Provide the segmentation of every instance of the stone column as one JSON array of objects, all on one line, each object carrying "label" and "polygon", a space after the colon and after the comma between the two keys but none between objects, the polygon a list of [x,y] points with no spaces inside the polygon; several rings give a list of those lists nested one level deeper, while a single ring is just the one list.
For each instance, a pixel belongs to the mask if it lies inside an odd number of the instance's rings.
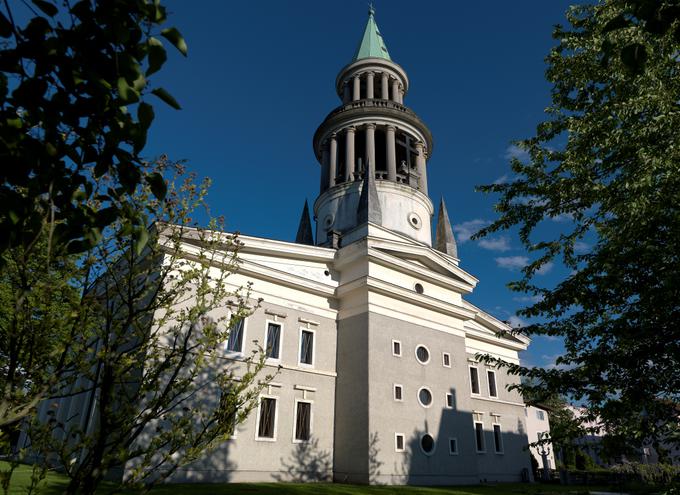
[{"label": "stone column", "polygon": [[322,193],[328,188],[329,184],[329,177],[330,157],[328,141],[324,141],[321,146],[321,152],[322,156],[321,165],[320,193]]},{"label": "stone column", "polygon": [[396,130],[394,126],[387,126],[386,131],[386,154],[387,162],[388,180],[394,182],[398,181],[397,180],[396,147],[396,141],[395,132]]},{"label": "stone column", "polygon": [[369,99],[373,99],[374,97],[374,73],[369,71],[366,75],[366,98]]},{"label": "stone column", "polygon": [[416,159],[417,171],[419,175],[419,190],[426,195],[428,194],[427,187],[426,162],[424,147],[423,142],[417,141],[415,147],[418,153]]},{"label": "stone column", "polygon": [[387,72],[382,72],[381,77],[381,91],[382,93],[381,98],[385,100],[389,100],[389,76]]},{"label": "stone column", "polygon": [[355,126],[351,126],[346,129],[345,164],[345,182],[350,182],[354,179],[355,163]]},{"label": "stone column", "polygon": [[330,138],[329,165],[329,188],[333,187],[336,183],[337,167],[337,137],[336,133],[332,133]]},{"label": "stone column", "polygon": [[403,104],[404,102],[404,96],[405,92],[403,87],[400,86],[399,91],[399,103]]},{"label": "stone column", "polygon": [[369,174],[371,170],[376,171],[375,154],[375,131],[376,125],[372,123],[366,125],[366,170]]},{"label": "stone column", "polygon": [[399,94],[399,84],[398,80],[394,79],[392,82],[392,101],[398,102]]},{"label": "stone column", "polygon": [[351,100],[356,101],[360,100],[360,77],[359,75],[355,75],[353,81],[353,96]]},{"label": "stone column", "polygon": [[351,97],[351,93],[349,81],[346,81],[343,85],[343,103],[346,104],[350,102],[352,98]]}]

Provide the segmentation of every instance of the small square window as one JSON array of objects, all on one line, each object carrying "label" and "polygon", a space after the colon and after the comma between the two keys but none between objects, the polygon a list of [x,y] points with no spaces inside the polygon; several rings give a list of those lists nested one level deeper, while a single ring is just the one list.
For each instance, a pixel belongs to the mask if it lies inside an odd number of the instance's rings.
[{"label": "small square window", "polygon": [[454,407],[454,398],[452,393],[447,393],[446,396],[446,408],[453,409]]},{"label": "small square window", "polygon": [[446,367],[451,367],[451,361],[450,354],[445,352],[443,354],[443,366]]},{"label": "small square window", "polygon": [[452,455],[458,455],[458,451],[457,438],[449,438],[449,454]]},{"label": "small square window", "polygon": [[402,385],[395,384],[394,387],[394,392],[393,396],[395,401],[403,401],[403,392]]},{"label": "small square window", "polygon": [[395,451],[398,452],[403,452],[405,449],[405,442],[404,435],[396,432],[395,437]]},{"label": "small square window", "polygon": [[401,357],[402,354],[401,349],[401,342],[393,339],[392,344],[392,352],[394,356]]},{"label": "small square window", "polygon": [[545,416],[544,411],[536,409],[536,416],[538,420],[543,421],[545,420]]}]

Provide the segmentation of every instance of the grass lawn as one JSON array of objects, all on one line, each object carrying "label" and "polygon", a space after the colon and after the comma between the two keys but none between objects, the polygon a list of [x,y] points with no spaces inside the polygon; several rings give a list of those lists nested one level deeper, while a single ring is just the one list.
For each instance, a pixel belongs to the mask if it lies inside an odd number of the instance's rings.
[{"label": "grass lawn", "polygon": [[[588,493],[584,487],[551,485],[525,484],[505,484],[481,486],[449,487],[361,486],[325,483],[295,484],[291,483],[259,483],[255,484],[174,484],[160,485],[152,490],[153,495],[238,495],[242,494],[259,495],[418,495],[517,495],[521,494],[536,495],[583,494]],[[58,473],[49,473],[46,479],[39,486],[38,494],[57,495],[62,493],[67,484],[67,479]],[[14,473],[9,493],[13,495],[25,494],[30,481],[31,470],[30,466],[20,466]],[[111,489],[111,485],[105,483],[98,492],[104,495]],[[607,489],[603,487],[587,487],[592,491]],[[126,491],[123,493],[133,495],[135,491]],[[2,470],[6,467],[5,463],[0,463]]]}]

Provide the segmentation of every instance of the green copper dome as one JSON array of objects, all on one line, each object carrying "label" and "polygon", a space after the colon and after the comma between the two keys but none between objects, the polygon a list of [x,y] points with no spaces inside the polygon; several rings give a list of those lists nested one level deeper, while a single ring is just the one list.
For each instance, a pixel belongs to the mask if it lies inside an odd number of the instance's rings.
[{"label": "green copper dome", "polygon": [[353,58],[352,62],[366,58],[381,58],[392,61],[384,41],[380,33],[374,17],[375,12],[372,6],[369,10],[369,16],[362,39]]}]

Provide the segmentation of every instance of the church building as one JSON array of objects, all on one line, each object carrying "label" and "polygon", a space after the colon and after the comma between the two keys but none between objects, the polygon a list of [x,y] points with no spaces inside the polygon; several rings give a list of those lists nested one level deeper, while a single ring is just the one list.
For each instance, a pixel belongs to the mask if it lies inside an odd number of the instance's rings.
[{"label": "church building", "polygon": [[266,350],[269,370],[280,369],[261,397],[258,406],[237,429],[233,438],[201,460],[177,471],[171,481],[211,481],[334,480],[339,482],[440,485],[520,481],[530,468],[524,404],[520,395],[505,388],[517,378],[474,360],[477,353],[487,353],[517,364],[519,352],[526,349],[530,341],[509,333],[511,327],[464,300],[475,288],[477,279],[462,268],[444,200],[439,205],[435,233],[431,228],[435,208],[428,194],[428,160],[434,151],[433,138],[426,124],[406,104],[410,81],[405,70],[392,60],[371,9],[363,36],[351,62],[340,70],[334,85],[340,104],[328,114],[313,136],[313,150],[320,167],[320,192],[312,208],[316,224],[315,234],[306,202],[295,243],[241,235],[240,270],[230,278],[236,286],[252,283],[253,296],[264,299],[261,307],[234,329],[224,349],[225,358],[237,360],[253,351],[256,339]]}]

